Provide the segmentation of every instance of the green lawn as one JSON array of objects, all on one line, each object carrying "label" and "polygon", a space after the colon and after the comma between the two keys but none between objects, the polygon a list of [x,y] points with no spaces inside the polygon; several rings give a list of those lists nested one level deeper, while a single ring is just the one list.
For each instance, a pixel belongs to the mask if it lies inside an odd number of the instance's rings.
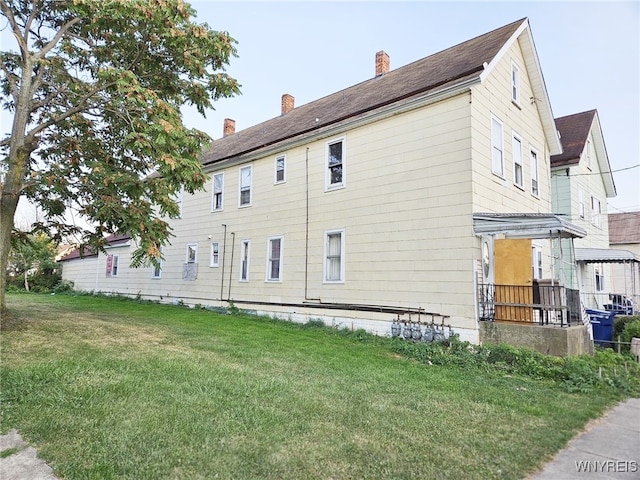
[{"label": "green lawn", "polygon": [[314,328],[249,316],[216,314],[208,311],[88,296],[8,295],[8,306],[22,322],[4,329],[1,336],[0,432],[16,428],[40,453],[58,475],[67,479],[88,478],[174,479],[209,478],[231,479],[522,478],[539,468],[581,428],[615,401],[612,395],[570,394],[553,382],[463,368],[429,365],[398,356],[387,342],[365,341],[327,329]]}]

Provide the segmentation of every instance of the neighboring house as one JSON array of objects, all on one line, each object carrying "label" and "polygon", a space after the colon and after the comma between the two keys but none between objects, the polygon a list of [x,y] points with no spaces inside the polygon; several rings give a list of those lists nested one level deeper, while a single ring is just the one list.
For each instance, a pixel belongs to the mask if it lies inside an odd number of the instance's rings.
[{"label": "neighboring house", "polygon": [[[632,212],[608,214],[609,230],[609,242],[610,248],[619,253],[620,261],[611,265],[611,273],[610,290],[615,297],[608,300],[614,306],[613,300],[620,301],[622,307],[627,306],[630,299],[636,315],[640,313],[640,211]],[[621,298],[623,295],[627,300]]]},{"label": "neighboring house", "polygon": [[[182,216],[170,222],[175,235],[164,249],[162,269],[130,269],[124,261],[131,247],[122,247],[117,277],[105,275],[105,261],[100,255],[94,289],[192,304],[225,305],[231,302],[239,307],[297,321],[320,317],[325,323],[389,334],[392,319],[447,323],[464,341],[481,342],[481,320],[516,320],[530,324],[540,316],[533,279],[548,279],[554,288],[552,253],[555,242],[585,236],[585,230],[552,213],[550,157],[562,151],[528,20],[523,19],[395,70],[389,69],[389,57],[382,51],[376,55],[376,77],[296,108],[292,95],[283,95],[281,115],[236,133],[234,120],[225,120],[224,133],[201,158],[210,180],[205,191],[179,197]],[[566,294],[559,314],[564,325],[581,312],[567,313]],[[525,292],[521,299],[510,298],[512,291]]]},{"label": "neighboring house", "polygon": [[119,292],[120,283],[119,278],[120,266],[124,266],[130,272],[136,272],[129,268],[131,247],[131,240],[129,236],[113,234],[107,238],[106,254],[97,252],[93,249],[88,248],[81,251],[79,248],[72,251],[59,260],[62,264],[62,280],[72,281],[75,289],[80,291],[111,292]]},{"label": "neighboring house", "polygon": [[[569,260],[570,269],[559,265],[559,274],[564,277],[566,284],[579,289],[583,303],[587,308],[603,309],[610,302],[612,266],[621,259],[620,252],[609,250],[609,226],[606,212],[607,198],[615,197],[616,191],[597,110],[592,110],[555,119],[563,146],[563,153],[551,157],[552,195],[554,212],[564,215],[569,221],[587,230],[587,236],[575,241],[575,253],[566,247],[565,257]],[[574,258],[578,266],[577,271],[572,268]]]}]

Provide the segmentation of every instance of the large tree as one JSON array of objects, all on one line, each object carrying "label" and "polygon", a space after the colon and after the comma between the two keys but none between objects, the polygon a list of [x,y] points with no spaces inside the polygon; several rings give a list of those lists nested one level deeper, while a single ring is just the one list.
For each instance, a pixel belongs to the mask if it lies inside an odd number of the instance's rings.
[{"label": "large tree", "polygon": [[[128,233],[138,241],[132,264],[137,267],[159,256],[160,247],[172,234],[166,220],[179,214],[174,195],[182,189],[191,193],[203,187],[205,181],[198,155],[211,139],[203,132],[185,127],[180,108],[192,105],[203,115],[216,99],[239,94],[239,84],[224,71],[231,57],[236,56],[235,41],[227,32],[212,31],[208,25],[195,22],[195,11],[181,0],[0,0],[1,27],[12,32],[16,47],[0,53],[0,84],[2,107],[14,115],[10,134],[0,133],[0,310],[5,311],[6,268],[16,207],[22,197],[37,203],[47,219],[38,226],[58,237],[79,232],[84,243],[100,248],[106,233]],[[83,229],[64,220],[67,208],[74,207],[92,227]]]}]

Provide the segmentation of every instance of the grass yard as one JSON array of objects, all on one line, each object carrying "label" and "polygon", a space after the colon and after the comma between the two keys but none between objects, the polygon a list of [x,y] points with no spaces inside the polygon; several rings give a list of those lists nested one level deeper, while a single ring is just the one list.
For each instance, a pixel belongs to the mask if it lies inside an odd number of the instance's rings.
[{"label": "grass yard", "polygon": [[199,479],[331,479],[392,478],[519,479],[542,467],[588,420],[597,416],[617,399],[613,395],[568,393],[554,382],[450,366],[427,365],[394,353],[390,341],[359,341],[359,336],[243,315],[223,315],[201,310],[89,296],[7,295],[9,309],[22,321],[1,331],[0,432],[16,428],[62,478]]}]

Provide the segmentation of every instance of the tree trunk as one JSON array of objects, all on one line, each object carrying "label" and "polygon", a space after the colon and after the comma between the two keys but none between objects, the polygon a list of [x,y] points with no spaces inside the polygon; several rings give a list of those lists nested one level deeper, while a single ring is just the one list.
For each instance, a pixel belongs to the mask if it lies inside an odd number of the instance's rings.
[{"label": "tree trunk", "polygon": [[19,195],[13,195],[3,189],[1,193],[0,206],[0,320],[5,317],[7,312],[6,307],[5,295],[7,280],[7,269],[9,252],[11,247],[11,235],[14,224],[14,216],[18,203]]}]

